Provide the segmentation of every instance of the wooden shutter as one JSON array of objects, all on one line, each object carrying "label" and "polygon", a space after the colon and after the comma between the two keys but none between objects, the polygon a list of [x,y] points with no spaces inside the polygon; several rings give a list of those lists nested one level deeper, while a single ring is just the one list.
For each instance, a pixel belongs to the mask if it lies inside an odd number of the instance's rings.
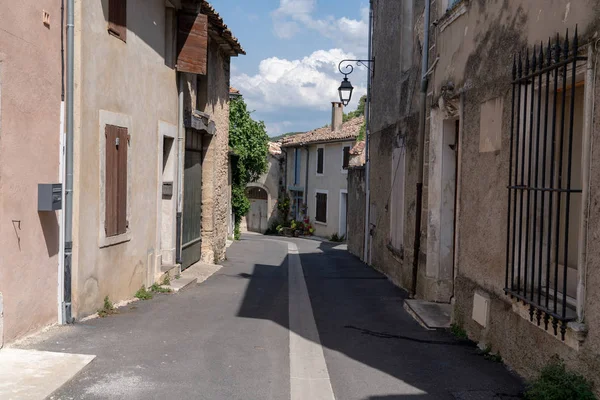
[{"label": "wooden shutter", "polygon": [[349,165],[349,161],[350,153],[349,155],[350,147],[347,146],[343,148],[343,169],[347,169]]},{"label": "wooden shutter", "polygon": [[119,133],[119,127],[111,125],[106,125],[105,132],[106,139],[105,170],[105,229],[107,237],[118,235],[117,221],[118,207],[118,153],[116,143]]},{"label": "wooden shutter", "polygon": [[315,219],[320,222],[326,223],[327,221],[327,194],[323,193],[317,193],[316,198],[316,217]]},{"label": "wooden shutter", "polygon": [[193,15],[187,14],[180,14],[178,17],[178,36],[177,40],[178,44],[177,59],[177,71],[206,75],[207,71],[208,41],[208,19],[206,15],[202,14]]},{"label": "wooden shutter", "polygon": [[109,25],[108,29],[111,34],[117,37],[126,42],[127,28],[127,0],[109,0],[109,17],[108,19]]},{"label": "wooden shutter", "polygon": [[119,127],[118,161],[117,194],[117,200],[118,204],[117,209],[117,234],[121,234],[126,233],[127,229],[127,169],[128,147],[129,137],[127,128]]},{"label": "wooden shutter", "polygon": [[317,173],[322,174],[323,174],[324,154],[324,149],[322,148],[318,148],[317,151]]}]

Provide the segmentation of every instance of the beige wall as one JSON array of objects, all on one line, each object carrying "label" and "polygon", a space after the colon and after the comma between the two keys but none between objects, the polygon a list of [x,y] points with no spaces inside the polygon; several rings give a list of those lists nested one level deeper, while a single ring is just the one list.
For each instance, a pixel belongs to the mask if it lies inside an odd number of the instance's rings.
[{"label": "beige wall", "polygon": [[[507,191],[510,139],[511,73],[512,54],[559,34],[563,38],[568,27],[571,37],[577,23],[583,44],[596,35],[600,24],[599,1],[566,1],[520,0],[503,2],[469,2],[464,14],[438,33],[436,47],[440,57],[433,78],[434,99],[438,98],[444,85],[452,81],[456,95],[460,93],[464,104],[461,118],[462,132],[459,145],[460,170],[459,208],[455,297],[455,321],[464,325],[472,339],[491,345],[509,365],[528,378],[533,377],[554,353],[565,359],[570,367],[595,380],[600,376],[600,289],[600,273],[596,267],[600,259],[600,248],[594,240],[600,229],[600,212],[594,205],[600,197],[597,187],[599,174],[598,163],[593,155],[590,171],[591,181],[589,224],[587,233],[589,240],[585,270],[588,291],[582,301],[585,307],[585,326],[589,331],[586,340],[579,344],[574,338],[576,332],[569,328],[564,342],[549,329],[545,331],[529,321],[529,316],[503,293],[506,261],[506,235]],[[481,120],[482,104],[496,98],[503,99],[501,140],[490,149],[488,142],[484,147],[480,143],[492,129]],[[474,293],[482,294],[490,299],[489,323],[485,329],[472,319]],[[592,155],[598,154],[598,106],[593,112],[596,123],[592,131]],[[600,96],[600,92],[597,88],[594,95],[597,100]]]},{"label": "beige wall", "polygon": [[[0,17],[0,125],[0,289],[4,302],[4,341],[8,342],[43,326],[57,321],[58,295],[59,212],[37,212],[37,183],[57,183],[59,179],[60,107],[61,101],[60,2],[48,0],[27,0],[16,2],[2,2]],[[46,27],[42,21],[43,9],[50,14],[50,26]],[[0,332],[0,347],[2,343],[2,332]]]},{"label": "beige wall", "polygon": [[[144,9],[143,13],[128,12],[127,44],[107,33],[108,0],[94,2],[76,1],[75,16],[76,35],[75,62],[75,145],[73,313],[76,318],[95,312],[101,305],[104,297],[108,295],[113,301],[130,298],[142,284],[148,284],[155,267],[156,256],[160,254],[160,245],[157,241],[157,193],[159,186],[157,180],[159,156],[157,146],[160,121],[177,126],[177,101],[176,72],[164,64],[165,40],[165,6],[163,0],[133,0],[128,2],[128,10]],[[131,142],[129,146],[130,174],[128,204],[130,209],[128,241],[101,248],[99,233],[104,223],[101,219],[103,199],[101,193],[102,125],[101,114],[118,115],[130,121]]]},{"label": "beige wall", "polygon": [[[279,198],[279,193],[280,183],[283,179],[282,165],[280,163],[280,156],[274,156],[270,154],[268,156],[268,170],[257,181],[246,185],[249,187],[255,186],[260,187],[266,190],[268,195],[268,201],[267,208],[268,212],[267,223],[267,227],[270,227],[272,223],[276,222],[278,218],[277,207],[277,202]],[[243,229],[247,229],[247,216],[243,221]]]}]

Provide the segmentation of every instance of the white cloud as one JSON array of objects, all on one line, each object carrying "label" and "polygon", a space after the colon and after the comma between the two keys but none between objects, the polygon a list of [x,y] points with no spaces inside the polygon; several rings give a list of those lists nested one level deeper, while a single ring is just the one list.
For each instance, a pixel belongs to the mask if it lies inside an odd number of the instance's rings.
[{"label": "white cloud", "polygon": [[[338,64],[342,59],[355,58],[354,54],[344,52],[339,48],[329,50],[319,50],[304,58],[295,60],[290,60],[273,57],[260,62],[258,74],[251,76],[242,73],[234,75],[232,79],[232,85],[241,91],[250,108],[262,112],[271,112],[277,110],[296,108],[314,110],[328,110],[331,106],[330,101],[339,101],[338,90],[342,77],[338,70]],[[354,109],[360,96],[366,92],[365,85],[366,73],[358,67],[351,78],[356,90],[349,109]]]},{"label": "white cloud", "polygon": [[333,40],[336,45],[343,48],[351,48],[362,57],[366,53],[368,38],[368,7],[361,8],[361,19],[357,20],[344,17],[337,19],[331,16],[326,16],[323,18],[315,18],[313,15],[316,4],[316,0],[280,0],[280,4],[279,8],[272,12],[272,18],[276,35],[281,38],[288,39],[300,32],[302,27],[313,30],[328,38]]}]

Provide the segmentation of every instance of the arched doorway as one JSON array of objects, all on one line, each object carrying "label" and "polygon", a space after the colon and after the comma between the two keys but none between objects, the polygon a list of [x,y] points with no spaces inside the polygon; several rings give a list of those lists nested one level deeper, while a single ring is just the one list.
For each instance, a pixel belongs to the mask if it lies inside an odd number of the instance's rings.
[{"label": "arched doorway", "polygon": [[260,187],[254,186],[246,188],[246,192],[251,204],[249,212],[247,216],[247,229],[252,232],[265,233],[268,227],[268,194],[266,190]]}]

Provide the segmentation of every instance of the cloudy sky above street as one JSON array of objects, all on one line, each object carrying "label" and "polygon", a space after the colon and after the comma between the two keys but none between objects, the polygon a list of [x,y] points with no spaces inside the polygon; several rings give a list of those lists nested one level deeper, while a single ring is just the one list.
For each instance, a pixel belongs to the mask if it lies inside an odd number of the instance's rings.
[{"label": "cloudy sky above street", "polygon": [[[320,127],[330,122],[331,114],[331,101],[339,100],[337,89],[342,78],[337,65],[344,58],[367,58],[368,0],[211,0],[212,4],[235,34],[248,54],[232,59],[231,84],[241,91],[250,109],[255,111],[254,118],[266,122],[269,135],[273,136],[292,131],[306,131]],[[356,89],[347,111],[355,110],[359,96],[366,92],[366,73],[364,68],[358,66],[354,73],[349,77]]]}]

